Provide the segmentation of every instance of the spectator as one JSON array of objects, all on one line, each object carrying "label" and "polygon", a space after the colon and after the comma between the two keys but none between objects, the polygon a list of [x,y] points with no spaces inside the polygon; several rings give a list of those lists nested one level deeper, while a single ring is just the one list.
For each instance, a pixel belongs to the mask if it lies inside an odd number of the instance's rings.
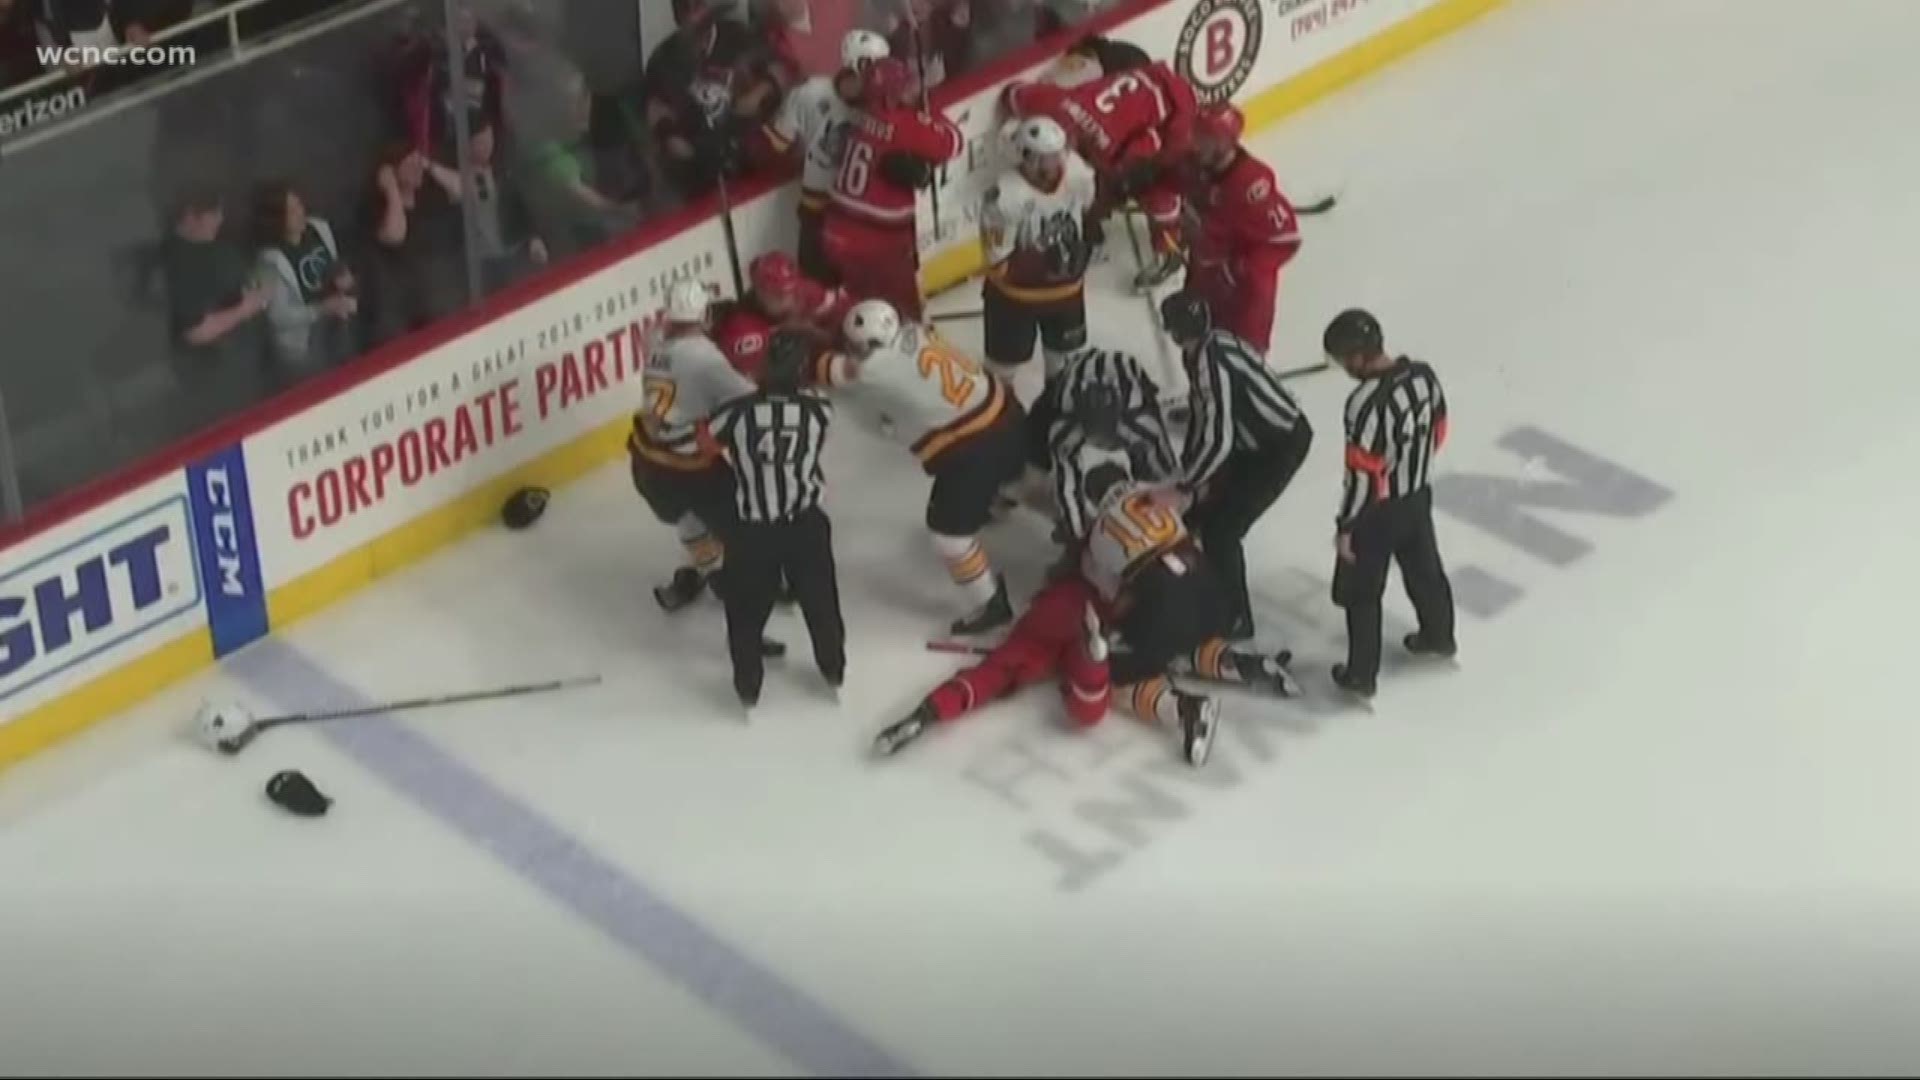
[{"label": "spectator", "polygon": [[470,117],[469,158],[465,169],[451,175],[455,191],[460,193],[474,221],[473,253],[478,262],[484,292],[493,293],[548,262],[549,252],[543,240],[535,233],[527,204],[513,178],[502,176],[495,166],[498,134],[482,113]]},{"label": "spectator", "polygon": [[853,26],[849,19],[829,17],[838,9],[852,6],[846,3],[821,5],[815,0],[766,0],[758,10],[757,31],[771,53],[770,64],[783,91],[814,75],[830,74],[838,68],[840,41]]},{"label": "spectator", "polygon": [[483,113],[494,127],[503,124],[503,75],[507,65],[505,48],[497,35],[479,21],[469,0],[456,5],[457,32],[463,49],[461,78],[456,82],[450,78],[445,38],[435,21],[406,35],[399,46],[398,89],[403,130],[414,149],[430,157],[443,158],[450,156],[455,141],[452,127],[456,110]]},{"label": "spectator", "polygon": [[250,266],[244,252],[221,235],[225,216],[219,194],[208,189],[189,192],[176,207],[172,229],[161,247],[162,265],[170,317],[172,369],[182,394],[188,430],[198,430],[244,408],[263,397],[260,377],[264,342],[261,315],[268,307],[269,291],[249,281]]},{"label": "spectator", "polygon": [[120,38],[131,45],[142,46],[149,44],[155,36],[186,21],[193,14],[194,0],[113,0],[112,17]]},{"label": "spectator", "polygon": [[754,73],[765,68],[749,30],[736,19],[721,17],[712,0],[673,0],[677,28],[650,55],[642,82],[646,122],[662,155],[668,179],[684,199],[693,199],[711,190],[718,176],[739,170],[741,139],[778,106],[778,85]]},{"label": "spectator", "polygon": [[366,214],[373,242],[365,294],[373,343],[379,344],[428,325],[459,307],[463,220],[457,201],[460,185],[458,174],[434,164],[405,140],[389,144],[381,153]]},{"label": "spectator", "polygon": [[253,225],[258,246],[254,277],[257,285],[269,291],[268,316],[273,376],[278,389],[342,363],[355,353],[354,321],[358,311],[357,283],[342,256],[332,228],[325,219],[309,215],[299,194],[288,183],[270,182],[257,192]]},{"label": "spectator", "polygon": [[882,0],[881,30],[888,38],[894,55],[906,61],[930,90],[972,66],[976,42],[973,0]]},{"label": "spectator", "polygon": [[[108,48],[120,43],[111,18],[110,0],[41,0],[40,29],[43,44],[52,47]],[[69,65],[69,70],[78,70],[79,64]]]},{"label": "spectator", "polygon": [[0,90],[33,80],[43,72],[36,49],[38,43],[34,21],[28,6],[33,0],[0,0]]},{"label": "spectator", "polygon": [[599,244],[637,220],[635,208],[617,199],[603,184],[590,136],[594,100],[583,81],[576,76],[569,91],[570,109],[565,134],[537,145],[528,158],[531,177],[529,200],[539,220],[539,232],[563,257]]}]

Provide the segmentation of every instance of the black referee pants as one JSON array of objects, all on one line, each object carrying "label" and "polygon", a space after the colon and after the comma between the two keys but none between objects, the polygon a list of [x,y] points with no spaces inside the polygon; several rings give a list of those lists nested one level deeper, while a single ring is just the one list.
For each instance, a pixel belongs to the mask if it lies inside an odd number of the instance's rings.
[{"label": "black referee pants", "polygon": [[830,518],[817,507],[786,521],[765,523],[742,521],[735,524],[727,540],[723,598],[735,689],[744,701],[757,702],[764,679],[763,634],[780,592],[783,575],[792,589],[810,634],[817,667],[830,684],[839,685],[845,674],[845,630],[838,591]]},{"label": "black referee pants", "polygon": [[1455,643],[1455,611],[1452,591],[1438,548],[1433,521],[1431,488],[1415,494],[1374,504],[1354,522],[1350,534],[1355,561],[1337,560],[1332,589],[1333,601],[1345,609],[1349,641],[1347,671],[1350,682],[1370,688],[1376,683],[1381,660],[1382,605],[1390,562],[1399,564],[1404,586],[1418,617],[1420,638],[1430,647],[1450,651]]},{"label": "black referee pants", "polygon": [[1188,511],[1188,523],[1200,541],[1208,561],[1227,596],[1230,635],[1251,634],[1253,625],[1243,542],[1253,526],[1283,493],[1306,459],[1311,443],[1311,430],[1302,430],[1288,445],[1266,450],[1234,451],[1211,481],[1207,497]]}]

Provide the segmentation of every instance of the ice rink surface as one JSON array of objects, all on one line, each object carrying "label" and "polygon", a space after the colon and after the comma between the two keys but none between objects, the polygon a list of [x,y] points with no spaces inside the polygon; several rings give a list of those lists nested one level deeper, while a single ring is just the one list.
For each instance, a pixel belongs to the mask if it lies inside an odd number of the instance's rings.
[{"label": "ice rink surface", "polygon": [[[906,455],[843,423],[829,465],[853,665],[843,705],[824,696],[793,615],[775,616],[793,650],[750,726],[732,708],[716,605],[666,618],[646,593],[679,556],[614,465],[561,492],[537,531],[481,534],[0,781],[0,1072],[370,1073],[1127,1072],[1909,1071],[1920,1066],[1920,716],[1911,693],[1920,389],[1920,144],[1912,130],[1920,4],[1887,0],[1813,7],[1781,0],[1521,2],[1288,122],[1257,144],[1298,197],[1341,191],[1285,279],[1276,363],[1310,363],[1325,319],[1351,303],[1380,313],[1393,345],[1437,364],[1454,406],[1454,437],[1443,459],[1440,536],[1464,602],[1458,671],[1389,671],[1372,713],[1334,701],[1325,678],[1344,637],[1327,597],[1344,375],[1298,382],[1320,433],[1310,464],[1252,542],[1262,640],[1294,648],[1311,699],[1291,705],[1236,695],[1212,764],[1189,771],[1164,737],[1116,716],[1086,736],[1058,730],[1050,691],[1007,702],[876,766],[864,744],[954,666],[921,643],[956,612],[919,524],[924,484]],[[605,684],[567,695],[270,733],[239,759],[212,757],[183,734],[201,698],[231,696],[265,713],[587,672]],[[260,785],[295,766],[339,801],[323,821],[296,820],[265,804]],[[1015,520],[989,540],[1024,592],[1043,562],[1038,526]],[[1152,354],[1143,304],[1107,291],[1095,336]],[[1533,505],[1496,514],[1519,483]]]}]

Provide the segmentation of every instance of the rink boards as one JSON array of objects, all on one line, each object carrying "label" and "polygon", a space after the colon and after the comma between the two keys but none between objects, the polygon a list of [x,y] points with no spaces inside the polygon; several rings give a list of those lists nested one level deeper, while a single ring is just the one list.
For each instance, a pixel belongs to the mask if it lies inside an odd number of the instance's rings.
[{"label": "rink boards", "polygon": [[[638,393],[643,338],[673,282],[693,276],[732,291],[724,228],[711,206],[702,206],[592,255],[561,280],[530,283],[439,329],[426,345],[410,341],[259,411],[173,457],[57,511],[54,519],[8,544],[0,563],[0,768],[124,709],[168,684],[494,521],[506,494],[525,483],[556,487],[619,456]],[[1504,0],[1139,0],[1101,18],[1107,32],[1177,64],[1208,100],[1235,99],[1255,130],[1491,9]],[[937,199],[924,198],[919,223],[925,285],[933,292],[966,282],[981,266],[974,215],[994,163],[998,91],[1011,79],[1034,77],[1058,58],[1033,50],[960,81],[935,100],[968,137],[967,153],[946,171]],[[741,192],[733,216],[743,262],[772,247],[791,247],[795,190],[790,186]]]}]

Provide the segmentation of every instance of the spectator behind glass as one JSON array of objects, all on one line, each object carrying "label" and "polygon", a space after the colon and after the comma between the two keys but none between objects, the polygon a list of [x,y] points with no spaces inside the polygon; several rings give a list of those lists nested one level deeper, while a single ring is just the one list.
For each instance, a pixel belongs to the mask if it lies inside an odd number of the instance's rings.
[{"label": "spectator behind glass", "polygon": [[772,54],[771,63],[783,92],[811,76],[830,74],[838,69],[840,44],[846,33],[855,27],[852,17],[855,0],[762,0],[757,8],[757,31]]},{"label": "spectator behind glass", "polygon": [[433,163],[405,141],[396,141],[383,149],[365,210],[367,229],[372,241],[364,294],[373,344],[380,344],[426,326],[459,308],[461,303],[463,222],[457,201],[460,186],[457,174]]},{"label": "spectator behind glass", "polygon": [[182,434],[199,430],[262,399],[261,371],[265,341],[262,314],[268,308],[269,290],[250,283],[250,261],[241,249],[221,236],[224,214],[219,194],[209,190],[189,192],[179,203],[161,253],[170,320],[172,368],[184,402]]},{"label": "spectator behind glass", "polygon": [[438,160],[450,157],[454,148],[453,119],[457,110],[483,113],[496,128],[504,122],[503,77],[507,66],[506,51],[500,38],[480,21],[469,1],[456,5],[457,30],[462,46],[462,74],[456,85],[449,77],[445,37],[434,19],[409,29],[397,46],[397,88],[402,128],[413,148]]},{"label": "spectator behind glass", "polygon": [[130,45],[146,45],[158,34],[185,21],[193,14],[194,0],[112,0],[112,16],[120,37]]},{"label": "spectator behind glass", "polygon": [[712,189],[719,175],[739,172],[741,139],[778,106],[778,85],[755,72],[764,56],[743,23],[719,14],[712,0],[673,0],[677,28],[650,54],[643,79],[644,116],[662,157],[666,177],[683,199],[693,199]]},{"label": "spectator behind glass", "polygon": [[254,277],[257,286],[268,290],[269,350],[276,390],[345,362],[355,351],[356,281],[343,259],[332,227],[323,219],[309,215],[302,200],[289,183],[271,182],[260,187],[254,205],[254,233],[258,247]]},{"label": "spectator behind glass", "polygon": [[535,233],[529,208],[513,177],[502,175],[496,167],[497,133],[481,113],[470,116],[469,157],[466,170],[451,174],[452,184],[471,210],[474,223],[473,252],[479,264],[484,292],[493,293],[548,262],[549,252],[543,240]]},{"label": "spectator behind glass", "polygon": [[538,231],[557,256],[565,257],[598,245],[637,220],[636,208],[619,201],[600,185],[600,173],[589,137],[594,103],[584,81],[575,75],[568,93],[571,104],[564,134],[536,145],[528,156],[529,183],[526,195],[538,222]]},{"label": "spectator behind glass", "polygon": [[973,66],[976,40],[973,0],[879,0],[878,25],[889,41],[895,56],[905,60],[919,77],[924,63],[924,81],[929,90]]},{"label": "spectator behind glass", "polygon": [[39,44],[34,23],[29,7],[33,0],[0,0],[0,90],[27,82],[43,74],[36,49]]}]

